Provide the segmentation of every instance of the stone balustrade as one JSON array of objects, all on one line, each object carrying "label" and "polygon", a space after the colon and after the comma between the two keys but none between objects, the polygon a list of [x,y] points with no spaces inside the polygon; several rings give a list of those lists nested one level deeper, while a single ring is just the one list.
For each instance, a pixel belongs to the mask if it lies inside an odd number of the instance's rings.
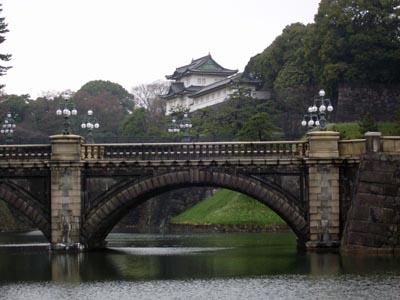
[{"label": "stone balustrade", "polygon": [[50,159],[51,155],[51,145],[0,145],[0,161],[3,160],[37,160]]},{"label": "stone balustrade", "polygon": [[237,142],[211,143],[166,143],[158,144],[154,143],[142,144],[85,144],[82,148],[82,160],[110,160],[114,159],[141,160],[162,160],[185,159],[220,158],[249,157],[273,157],[275,158],[302,157],[306,155],[307,143],[300,141],[286,141],[282,142]]},{"label": "stone balustrade", "polygon": [[[123,144],[83,144],[81,148],[81,160],[119,160],[123,159],[134,160],[160,160],[214,158],[257,157],[285,158],[300,157],[306,157],[314,155],[310,151],[310,145],[316,140],[318,140],[318,135],[311,133],[308,141],[282,141],[260,142],[225,142],[221,143],[217,142],[201,143],[141,143]],[[52,158],[52,149],[51,145],[43,144],[37,144],[33,145],[0,145],[0,161],[5,160],[48,160]],[[331,135],[328,141],[324,140],[325,147],[329,143],[337,144],[338,152],[335,156],[346,158],[357,158],[367,153],[367,139],[337,140],[336,135]],[[375,152],[389,152],[396,153],[400,152],[400,136],[374,136],[378,141],[378,148]],[[325,155],[332,156],[328,149]],[[320,149],[313,149],[320,154]],[[56,144],[52,147],[58,147]]]}]

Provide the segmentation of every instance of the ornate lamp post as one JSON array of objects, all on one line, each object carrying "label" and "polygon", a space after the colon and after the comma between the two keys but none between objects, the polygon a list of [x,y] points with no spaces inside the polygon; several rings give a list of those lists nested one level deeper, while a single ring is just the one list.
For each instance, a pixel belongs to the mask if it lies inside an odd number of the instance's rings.
[{"label": "ornate lamp post", "polygon": [[189,118],[187,113],[185,113],[184,116],[179,125],[181,129],[185,130],[184,131],[183,135],[182,142],[190,142],[190,137],[189,133],[191,126],[192,128],[192,123],[190,119]]},{"label": "ornate lamp post", "polygon": [[67,135],[71,134],[71,128],[69,120],[70,116],[75,116],[77,115],[77,111],[73,103],[73,102],[68,101],[70,100],[70,95],[65,93],[63,97],[65,101],[63,109],[58,109],[55,113],[59,116],[64,116],[64,122],[63,127],[64,125],[63,134]]},{"label": "ornate lamp post", "polygon": [[176,119],[172,119],[172,121],[169,125],[168,130],[169,133],[178,133],[180,130],[179,126],[176,122]]},{"label": "ornate lamp post", "polygon": [[173,119],[168,128],[168,132],[175,134],[180,132],[181,129],[184,130],[183,133],[182,142],[190,142],[190,135],[189,133],[192,126],[192,123],[187,114],[186,112],[182,118],[183,119],[177,122],[176,119]]},{"label": "ornate lamp post", "polygon": [[89,109],[87,112],[87,117],[81,124],[81,128],[83,129],[87,129],[88,132],[86,140],[88,144],[93,144],[94,142],[92,131],[93,129],[97,129],[101,126],[100,125],[97,121],[97,120],[93,115],[93,110]]},{"label": "ornate lamp post", "polygon": [[8,144],[12,144],[13,142],[13,134],[16,127],[15,121],[10,112],[8,112],[5,119],[4,120],[0,131],[1,133],[6,135],[6,138],[5,143]]},{"label": "ornate lamp post", "polygon": [[329,99],[325,99],[325,92],[322,88],[319,92],[320,98],[314,99],[314,104],[308,108],[308,114],[305,114],[301,123],[303,126],[307,126],[311,128],[318,126],[323,131],[327,131],[326,122],[326,112],[333,112],[333,107]]}]

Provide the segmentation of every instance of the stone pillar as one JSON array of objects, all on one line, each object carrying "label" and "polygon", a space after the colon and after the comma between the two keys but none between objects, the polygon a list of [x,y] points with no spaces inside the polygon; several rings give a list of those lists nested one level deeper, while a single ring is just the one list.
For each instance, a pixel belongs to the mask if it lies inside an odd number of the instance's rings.
[{"label": "stone pillar", "polygon": [[323,131],[325,132],[312,132],[308,134],[309,147],[308,158],[306,162],[308,166],[308,190],[310,235],[310,239],[306,244],[307,249],[318,248],[334,248],[340,246],[340,205],[339,182],[339,167],[336,163],[339,155],[338,148],[339,132]]},{"label": "stone pillar", "polygon": [[380,152],[381,148],[380,143],[381,133],[379,132],[367,132],[366,134],[365,132],[366,144],[366,152],[369,153],[373,153]]},{"label": "stone pillar", "polygon": [[74,135],[58,135],[50,137],[52,147],[51,166],[51,250],[55,251],[82,250],[83,248],[80,242],[81,216],[82,206],[81,175],[82,164],[81,161],[81,151],[82,137]]},{"label": "stone pillar", "polygon": [[308,153],[308,157],[313,158],[330,158],[339,156],[338,145],[339,136],[339,132],[327,131],[318,131],[314,132],[311,132],[307,134],[308,141],[309,145]]}]

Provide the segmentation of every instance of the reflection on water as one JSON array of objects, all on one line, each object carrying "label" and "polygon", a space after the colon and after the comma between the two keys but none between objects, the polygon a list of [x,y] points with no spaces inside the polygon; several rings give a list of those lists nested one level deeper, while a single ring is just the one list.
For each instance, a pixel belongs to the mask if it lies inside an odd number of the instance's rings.
[{"label": "reflection on water", "polygon": [[109,248],[104,251],[75,254],[49,254],[46,240],[36,232],[28,235],[0,234],[0,299],[68,299],[72,296],[77,299],[134,299],[161,299],[307,299],[395,299],[400,293],[400,258],[391,256],[376,257],[372,256],[341,256],[335,253],[305,253],[297,251],[294,234],[288,233],[176,235],[149,235],[113,234],[109,236]]}]

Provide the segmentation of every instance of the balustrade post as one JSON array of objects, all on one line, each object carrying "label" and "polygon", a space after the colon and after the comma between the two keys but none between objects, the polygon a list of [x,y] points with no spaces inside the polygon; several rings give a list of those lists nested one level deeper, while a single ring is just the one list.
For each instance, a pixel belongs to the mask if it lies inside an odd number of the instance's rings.
[{"label": "balustrade post", "polygon": [[369,153],[373,153],[380,152],[381,150],[381,132],[367,132],[366,134],[365,132],[366,144],[366,152]]},{"label": "balustrade post", "polygon": [[82,193],[81,171],[83,167],[81,160],[81,148],[83,141],[82,137],[74,135],[56,135],[50,137],[52,151],[50,164],[51,174],[51,251],[78,251],[83,250],[84,246],[81,242],[81,237]]}]

